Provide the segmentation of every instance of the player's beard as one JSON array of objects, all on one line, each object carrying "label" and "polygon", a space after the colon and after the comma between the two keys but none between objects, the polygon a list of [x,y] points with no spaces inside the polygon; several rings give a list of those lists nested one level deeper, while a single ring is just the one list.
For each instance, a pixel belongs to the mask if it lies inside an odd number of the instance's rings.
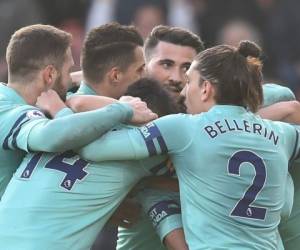
[{"label": "player's beard", "polygon": [[185,104],[185,98],[186,100],[185,96],[179,95],[178,98],[177,103],[179,107],[181,113],[187,113],[187,108]]},{"label": "player's beard", "polygon": [[60,98],[65,102],[66,100],[66,93],[67,91],[64,86],[62,82],[62,76],[60,72],[59,75],[56,80],[54,84],[53,85],[52,89],[56,91]]}]

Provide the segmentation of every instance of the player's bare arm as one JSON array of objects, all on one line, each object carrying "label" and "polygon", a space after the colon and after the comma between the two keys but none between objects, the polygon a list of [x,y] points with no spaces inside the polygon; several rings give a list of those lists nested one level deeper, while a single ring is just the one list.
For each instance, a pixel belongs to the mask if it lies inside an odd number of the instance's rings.
[{"label": "player's bare arm", "polygon": [[282,121],[290,123],[299,124],[300,124],[300,103],[297,101],[287,101],[285,102],[280,102],[261,109],[257,112],[262,118],[268,119],[276,121]]},{"label": "player's bare arm", "polygon": [[[113,103],[118,102],[118,101],[112,98],[105,97],[101,96],[77,96],[76,99],[73,97],[68,100],[68,104],[71,108],[75,107],[75,112],[83,112],[97,109]],[[145,102],[141,101],[140,98],[132,97],[126,97],[126,99],[121,99],[120,101],[129,105],[133,110],[133,116],[130,123],[135,124],[143,124],[153,120],[157,118],[157,114],[153,113],[147,106]]]}]

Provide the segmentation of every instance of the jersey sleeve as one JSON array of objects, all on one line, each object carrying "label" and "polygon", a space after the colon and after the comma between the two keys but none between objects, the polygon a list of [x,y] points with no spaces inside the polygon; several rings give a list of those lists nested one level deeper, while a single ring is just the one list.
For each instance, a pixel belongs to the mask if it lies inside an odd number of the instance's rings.
[{"label": "jersey sleeve", "polygon": [[295,140],[294,147],[292,153],[292,155],[289,162],[291,167],[291,164],[292,166],[294,162],[300,163],[300,126],[298,125],[291,125],[294,127],[295,131],[294,134],[295,132]]},{"label": "jersey sleeve", "polygon": [[181,209],[180,202],[179,193],[175,192],[171,192],[154,189],[145,189],[140,191],[137,195],[138,200],[142,206],[143,210],[146,214],[151,222],[154,228],[162,241],[163,241],[165,237],[171,232],[176,229],[183,227],[181,217]]},{"label": "jersey sleeve", "polygon": [[288,88],[277,84],[268,83],[263,85],[263,91],[264,99],[263,106],[265,107],[274,104],[278,102],[289,101],[295,100],[296,99],[294,94],[291,89]]},{"label": "jersey sleeve", "polygon": [[188,119],[186,119],[186,115],[179,114],[177,115],[171,115],[160,118],[142,127],[138,128],[128,129],[128,128],[110,132],[88,145],[80,149],[78,152],[84,159],[97,162],[99,161],[114,160],[124,160],[141,159],[152,156],[167,153],[173,153],[180,150],[190,143],[192,139],[188,132]]},{"label": "jersey sleeve", "polygon": [[81,147],[97,138],[114,126],[130,119],[132,115],[132,111],[129,106],[122,104],[113,104],[99,110],[69,115],[65,115],[52,120],[50,120],[41,115],[39,110],[39,119],[28,118],[29,114],[28,112],[21,114],[19,119],[16,123],[16,126],[11,130],[7,140],[13,147],[28,151],[60,152]]},{"label": "jersey sleeve", "polygon": [[64,117],[65,116],[70,115],[75,113],[71,110],[73,109],[68,108],[64,108],[61,110],[56,114],[54,118]]}]

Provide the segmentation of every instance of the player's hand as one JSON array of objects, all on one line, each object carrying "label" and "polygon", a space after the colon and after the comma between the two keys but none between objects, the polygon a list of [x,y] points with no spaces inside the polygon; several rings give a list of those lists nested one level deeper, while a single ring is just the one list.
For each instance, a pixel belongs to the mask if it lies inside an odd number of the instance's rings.
[{"label": "player's hand", "polygon": [[144,124],[157,118],[158,118],[157,114],[156,114],[150,110],[145,102],[141,101],[141,99],[136,97],[125,96],[120,98],[120,101],[128,104],[132,107],[133,111],[133,116],[130,122],[130,123],[135,124]]},{"label": "player's hand", "polygon": [[108,222],[111,224],[127,228],[129,228],[138,221],[141,212],[141,208],[140,204],[135,201],[131,199],[126,198],[120,205],[111,217]]},{"label": "player's hand", "polygon": [[59,112],[62,109],[66,107],[65,103],[61,100],[59,96],[54,90],[50,89],[50,90],[43,92],[41,94],[37,99],[36,106],[40,108],[44,113],[48,113],[51,117],[54,117],[58,111]]}]

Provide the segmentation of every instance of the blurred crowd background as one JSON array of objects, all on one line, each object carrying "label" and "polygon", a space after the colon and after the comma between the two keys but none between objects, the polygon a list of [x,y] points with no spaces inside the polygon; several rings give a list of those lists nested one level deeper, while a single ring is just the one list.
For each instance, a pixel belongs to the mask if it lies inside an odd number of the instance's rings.
[{"label": "blurred crowd background", "polygon": [[10,37],[17,28],[36,23],[50,24],[65,30],[73,34],[73,54],[76,65],[74,70],[79,69],[80,50],[86,32],[92,28],[110,21],[117,21],[123,24],[134,24],[145,38],[153,27],[159,24],[164,24],[186,28],[199,35],[207,47],[223,43],[237,45],[240,40],[247,39],[255,41],[263,48],[264,76],[266,82],[275,82],[289,87],[294,91],[299,101],[300,95],[300,0],[162,0],[0,0],[0,81],[7,81],[7,69],[5,61],[5,51]]}]

